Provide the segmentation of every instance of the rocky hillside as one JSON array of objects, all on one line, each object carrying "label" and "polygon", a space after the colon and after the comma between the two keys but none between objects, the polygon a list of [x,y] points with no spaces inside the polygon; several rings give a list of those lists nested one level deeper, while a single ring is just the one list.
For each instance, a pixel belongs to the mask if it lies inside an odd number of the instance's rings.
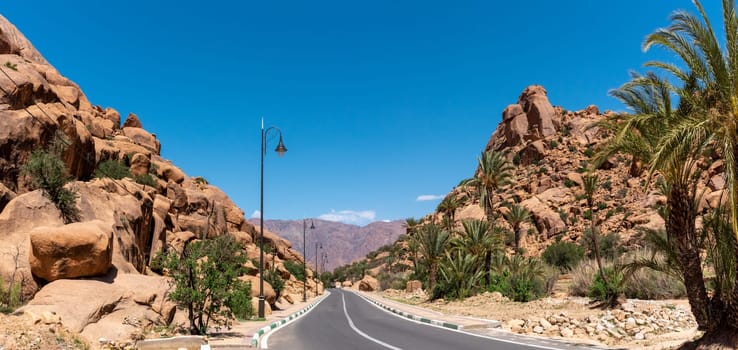
[{"label": "rocky hillside", "polygon": [[[63,326],[95,342],[100,338],[127,340],[154,326],[170,326],[178,312],[166,296],[172,290],[166,279],[151,272],[148,265],[159,252],[174,249],[180,252],[188,242],[230,233],[237,239],[249,259],[258,261],[258,248],[253,242],[258,233],[253,225],[244,219],[244,214],[224,192],[200,178],[189,177],[171,162],[161,157],[162,146],[154,134],[144,129],[141,119],[132,113],[123,120],[116,110],[93,105],[77,85],[59,73],[12,24],[0,15],[0,276],[3,287],[12,283],[22,286],[22,297],[29,303],[20,311],[35,315],[57,315]],[[31,179],[20,172],[33,151],[44,148],[60,136],[68,143],[61,157],[73,180],[66,187],[77,194],[78,222],[66,224],[57,207],[40,190],[30,191]],[[276,248],[277,256],[266,255],[267,267],[274,261],[277,270],[286,281],[285,300],[302,291],[302,285],[282,265],[287,260],[302,262],[301,254],[293,249],[290,242],[270,232],[265,232],[267,244]],[[119,180],[93,177],[94,171],[105,160],[118,160],[130,169],[131,176]],[[267,298],[270,304],[276,303],[274,292],[267,283]],[[259,278],[252,275],[241,278],[254,281]],[[312,281],[308,287],[312,291],[317,287]],[[150,181],[134,181],[143,176]],[[258,293],[258,288],[252,288],[252,296]]]},{"label": "rocky hillside", "polygon": [[[315,257],[315,242],[320,242],[328,257],[325,267],[328,271],[332,270],[336,267],[351,263],[364,257],[370,252],[382,246],[395,242],[400,235],[406,233],[402,221],[382,222],[374,222],[362,227],[354,225],[314,219],[315,230],[308,229],[306,235],[307,247],[306,254],[308,262],[314,265]],[[303,234],[303,222],[299,220],[266,220],[265,225],[266,229],[275,233],[291,242],[295,250],[302,252]],[[250,220],[254,225],[258,226],[258,220]]]},{"label": "rocky hillside", "polygon": [[[517,102],[506,107],[502,113],[502,120],[482,151],[493,149],[504,154],[514,166],[511,185],[503,187],[493,198],[494,210],[499,214],[504,214],[511,203],[519,203],[531,212],[533,222],[522,226],[523,237],[521,244],[526,255],[535,256],[556,240],[581,242],[589,221],[586,217],[587,205],[582,188],[582,176],[592,166],[591,159],[597,149],[610,135],[598,123],[615,114],[610,112],[601,113],[595,105],[579,111],[571,111],[551,105],[543,86],[530,86],[523,91]],[[637,248],[643,243],[638,239],[639,227],[658,229],[664,228],[664,221],[658,213],[658,207],[666,202],[666,197],[660,195],[653,184],[646,185],[648,172],[643,165],[632,161],[630,156],[616,154],[598,165],[596,171],[600,180],[595,196],[594,216],[603,234],[616,233],[626,247]],[[722,160],[713,159],[702,174],[700,190],[703,194],[699,209],[703,211],[718,206],[725,185]],[[461,204],[454,212],[457,223],[469,218],[484,219],[485,215],[475,195],[467,196],[469,188],[456,187],[447,195],[457,198]],[[422,220],[442,223],[445,213],[433,212]],[[407,264],[407,256],[396,260],[395,264]],[[511,229],[509,225],[501,218],[496,224]],[[397,247],[407,251],[407,244],[399,242]],[[474,165],[470,164],[469,177],[474,175]],[[369,261],[367,266],[376,266],[380,264]]]}]

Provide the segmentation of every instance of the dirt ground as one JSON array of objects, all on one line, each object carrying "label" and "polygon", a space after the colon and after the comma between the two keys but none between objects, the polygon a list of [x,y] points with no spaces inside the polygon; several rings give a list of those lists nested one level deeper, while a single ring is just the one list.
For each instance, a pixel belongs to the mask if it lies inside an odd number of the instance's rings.
[{"label": "dirt ground", "polygon": [[42,317],[34,319],[26,315],[20,316],[8,315],[0,313],[0,350],[41,349],[61,350],[82,349],[88,349],[91,347],[86,342],[74,334],[65,329],[52,317]]}]

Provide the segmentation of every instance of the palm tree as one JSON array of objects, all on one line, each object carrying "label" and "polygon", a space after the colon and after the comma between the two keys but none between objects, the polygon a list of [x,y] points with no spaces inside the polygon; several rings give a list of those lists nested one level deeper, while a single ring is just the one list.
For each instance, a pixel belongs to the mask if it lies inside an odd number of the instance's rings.
[{"label": "palm tree", "polygon": [[438,263],[444,252],[447,244],[450,238],[449,232],[436,225],[431,223],[420,227],[413,239],[416,240],[419,251],[423,257],[428,269],[429,278],[428,283],[429,291],[432,292],[436,284]]},{"label": "palm tree", "polygon": [[[691,139],[692,143],[685,142],[666,152],[663,150],[664,142],[670,142],[671,134],[687,121],[694,119],[693,115],[701,110],[694,97],[705,93],[695,83],[694,79],[689,79],[682,88],[677,87],[651,73],[644,76],[634,75],[632,81],[611,93],[634,111],[633,115],[622,116],[620,122],[615,129],[615,136],[602,148],[600,160],[606,153],[620,151],[628,152],[639,147],[641,149],[633,155],[650,164],[652,174],[657,171],[663,178],[662,190],[667,196],[665,215],[667,245],[676,247],[676,256],[693,313],[700,329],[708,331],[718,328],[719,320],[712,315],[702,270],[701,250],[699,235],[695,226],[698,203],[696,191],[697,160],[707,138]],[[680,97],[677,109],[672,108],[672,93]]]},{"label": "palm tree", "polygon": [[483,271],[485,271],[485,281],[489,285],[489,274],[487,273],[490,269],[492,255],[502,253],[502,244],[500,228],[496,226],[491,226],[487,221],[479,220],[466,220],[462,222],[463,230],[463,234],[458,241],[457,244],[462,251],[484,259]]},{"label": "palm tree", "polygon": [[446,291],[453,297],[461,299],[470,296],[480,280],[485,273],[478,265],[478,259],[475,255],[456,250],[453,254],[446,250],[444,259],[440,264],[439,272],[442,280],[442,285],[446,286]]},{"label": "palm tree", "polygon": [[[656,31],[647,37],[643,45],[645,50],[655,46],[663,48],[675,54],[682,61],[676,64],[654,61],[646,64],[671,74],[685,85],[694,84],[697,88],[694,94],[680,95],[681,102],[686,101],[690,109],[683,119],[668,129],[660,141],[654,157],[653,167],[668,164],[684,153],[683,149],[701,144],[709,140],[724,158],[729,198],[729,208],[734,244],[738,241],[738,149],[738,18],[733,0],[722,0],[722,15],[725,38],[722,45],[700,1],[694,0],[699,16],[680,10],[672,14],[670,26]],[[733,289],[730,297],[722,303],[727,313],[725,326],[720,325],[722,316],[713,314],[714,308],[700,312],[710,319],[706,332],[717,333],[712,327],[725,328],[734,332],[738,331],[738,273],[733,278]],[[674,204],[684,211],[692,209],[689,203],[673,198]],[[691,248],[691,242],[678,242],[680,251]],[[685,271],[685,283],[689,292],[690,287]],[[699,322],[704,316],[695,315]],[[706,329],[704,322],[699,328]],[[694,301],[690,295],[690,304]],[[669,215],[676,217],[676,212]]]},{"label": "palm tree", "polygon": [[420,220],[411,217],[406,219],[405,218],[405,223],[402,225],[404,226],[406,230],[406,234],[411,237],[412,237],[418,227],[420,226],[421,222]]},{"label": "palm tree", "polygon": [[505,220],[510,224],[513,230],[514,236],[515,251],[518,252],[520,251],[520,244],[522,236],[521,231],[521,224],[531,221],[531,215],[529,210],[519,204],[516,203],[508,207],[510,208],[504,215]]},{"label": "palm tree", "polygon": [[460,207],[460,203],[457,199],[455,194],[451,193],[444,198],[439,204],[436,210],[444,215],[445,218],[448,218],[447,225],[446,229],[451,230],[455,222],[455,212]]},{"label": "palm tree", "polygon": [[480,205],[484,210],[488,220],[491,224],[495,219],[493,208],[493,194],[500,188],[510,183],[513,168],[509,161],[501,154],[491,149],[491,150],[484,152],[478,160],[478,168],[474,177],[462,181],[459,186],[469,186],[475,188],[480,198]]},{"label": "palm tree", "polygon": [[609,300],[606,300],[606,304],[613,305],[616,301],[617,296],[612,291],[612,287],[609,283],[603,267],[599,244],[599,233],[596,227],[596,221],[594,211],[594,195],[598,186],[599,178],[597,174],[587,174],[582,179],[582,184],[590,214],[590,230],[594,254],[598,268],[598,272],[601,279],[604,283],[608,291]]}]

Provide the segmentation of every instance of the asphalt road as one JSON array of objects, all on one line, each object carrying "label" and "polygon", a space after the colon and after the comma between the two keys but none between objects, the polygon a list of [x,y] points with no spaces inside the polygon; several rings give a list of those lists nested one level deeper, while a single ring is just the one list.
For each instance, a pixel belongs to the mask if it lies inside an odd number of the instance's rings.
[{"label": "asphalt road", "polygon": [[338,289],[332,289],[330,295],[306,315],[269,335],[266,342],[269,349],[306,349],[372,350],[401,349],[405,350],[420,349],[424,350],[475,349],[517,350],[538,349],[571,349],[577,347],[570,344],[561,344],[561,346],[520,344],[519,338],[516,343],[417,323],[394,315],[375,306],[356,294]]}]

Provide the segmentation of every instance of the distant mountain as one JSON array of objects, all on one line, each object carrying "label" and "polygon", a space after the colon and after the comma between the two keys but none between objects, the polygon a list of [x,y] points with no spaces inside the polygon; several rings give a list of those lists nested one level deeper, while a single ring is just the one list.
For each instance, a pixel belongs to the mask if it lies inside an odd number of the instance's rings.
[{"label": "distant mountain", "polygon": [[[309,229],[310,221],[306,222],[308,227],[306,233],[307,249],[306,254],[309,266],[313,266],[315,262],[315,242],[321,243],[328,258],[325,266],[327,270],[350,263],[365,257],[366,254],[384,245],[395,242],[398,236],[405,233],[403,221],[375,222],[362,227],[336,222],[314,219],[315,230]],[[303,220],[265,220],[265,228],[292,242],[294,249],[302,253],[303,245]],[[249,221],[258,227],[259,219],[252,219]]]}]

